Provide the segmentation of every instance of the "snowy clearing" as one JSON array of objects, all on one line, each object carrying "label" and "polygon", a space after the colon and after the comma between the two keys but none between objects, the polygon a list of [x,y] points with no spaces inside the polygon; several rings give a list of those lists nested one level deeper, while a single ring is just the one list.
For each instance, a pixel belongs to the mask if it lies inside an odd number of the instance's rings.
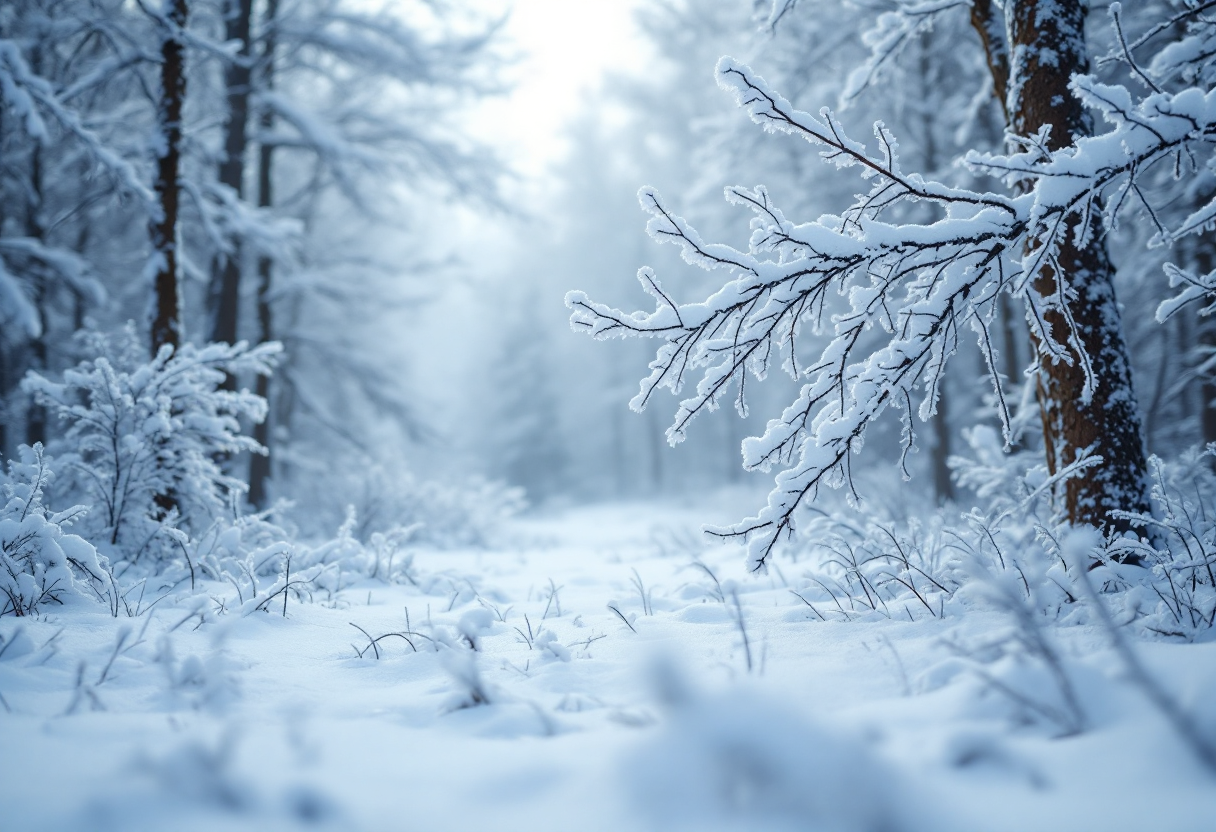
[{"label": "snowy clearing", "polygon": [[[229,612],[184,591],[136,618],[112,618],[96,605],[59,608],[37,618],[0,620],[0,736],[0,790],[6,828],[15,830],[146,829],[542,830],[705,829],[908,830],[1205,830],[1216,816],[1216,783],[1124,672],[1100,629],[1048,624],[1083,708],[1084,729],[1067,737],[1042,714],[1058,706],[1056,690],[1032,668],[985,661],[981,641],[1000,641],[1011,622],[997,611],[922,620],[824,620],[790,590],[803,587],[802,564],[783,560],[767,576],[745,577],[738,547],[705,547],[695,530],[706,509],[638,504],[603,505],[513,522],[506,544],[489,550],[417,551],[410,572],[417,584],[363,581],[328,594],[241,614],[232,587],[212,587]],[[1216,732],[1216,643],[1137,643],[1140,658],[1210,737]]]}]

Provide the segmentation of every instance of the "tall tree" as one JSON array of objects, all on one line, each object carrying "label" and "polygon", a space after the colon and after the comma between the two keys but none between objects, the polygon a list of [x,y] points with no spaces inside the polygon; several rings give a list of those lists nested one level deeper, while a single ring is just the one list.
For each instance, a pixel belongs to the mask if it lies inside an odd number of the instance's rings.
[{"label": "tall tree", "polygon": [[[271,408],[265,418],[254,426],[253,438],[265,449],[265,453],[252,455],[250,459],[248,499],[254,506],[265,507],[268,501],[267,483],[273,470],[274,438],[272,427],[276,408]],[[259,145],[257,206],[267,210],[274,205],[273,180],[274,143],[265,139],[274,130],[274,111],[268,106],[263,106],[260,118],[260,128],[264,138]],[[258,260],[257,311],[258,343],[267,343],[274,340],[271,300],[273,269],[273,259],[262,255]],[[278,0],[267,0],[263,21],[262,53],[259,65],[262,88],[269,93],[274,89],[276,38],[275,26],[278,13]],[[270,374],[261,374],[256,379],[256,394],[269,401],[271,396]],[[239,287],[235,282],[231,287],[226,285],[221,291],[230,291],[234,297],[232,303],[235,308]],[[235,313],[232,327],[235,335]]]},{"label": "tall tree", "polygon": [[185,51],[185,32],[188,20],[188,0],[166,0],[161,15],[163,34],[161,46],[161,88],[157,111],[159,133],[156,151],[157,164],[154,188],[159,204],[159,211],[150,224],[152,255],[154,305],[151,329],[151,350],[154,356],[164,344],[177,348],[182,340],[181,302],[179,295],[179,180],[183,134],[183,108],[186,92]]},{"label": "tall tree", "polygon": [[[218,172],[218,184],[231,190],[237,200],[243,199],[248,135],[249,103],[252,90],[252,0],[224,0],[225,37],[227,41],[239,43],[238,51],[225,66],[225,86],[227,98],[227,114],[224,131],[224,149]],[[211,305],[213,318],[210,341],[236,343],[239,331],[241,259],[241,239],[237,237],[231,241],[231,250],[220,252],[216,257],[212,268]],[[268,10],[267,17],[273,19],[273,10]]]},{"label": "tall tree", "polygon": [[[1032,288],[1040,297],[1062,299],[1048,309],[1029,305],[1038,360],[1037,388],[1048,466],[1052,474],[1074,463],[1082,452],[1101,456],[1103,463],[1065,482],[1066,515],[1075,523],[1107,524],[1112,510],[1148,512],[1148,482],[1140,418],[1113,280],[1114,275],[1101,227],[1101,205],[1091,212],[1066,217],[1059,248],[1050,253]],[[1089,73],[1090,65],[1084,30],[1087,5],[1079,0],[1018,0],[1004,4],[1009,48],[985,40],[996,94],[1004,100],[1010,132],[1019,137],[1040,137],[1043,149],[1049,152],[1063,149],[1092,134],[1092,120],[1069,86],[1072,77]],[[980,36],[990,40],[1000,34],[992,20],[999,12],[988,3],[973,8],[972,19]],[[1070,349],[1065,353],[1045,345],[1043,334]],[[1033,189],[1033,181],[1018,183],[1020,192]],[[1032,238],[1031,256],[1042,248]]]},{"label": "tall tree", "polygon": [[0,205],[0,423],[0,452],[10,451],[12,442],[45,440],[54,423],[48,423],[43,408],[15,388],[26,370],[58,370],[73,351],[71,334],[86,316],[103,312],[105,278],[130,274],[131,252],[145,243],[140,234],[152,197],[134,161],[140,153],[128,152],[114,127],[131,91],[132,65],[122,60],[122,39],[106,39],[107,27],[126,32],[126,23],[138,24],[119,3],[95,0],[68,5],[52,0],[32,0],[0,12]]}]

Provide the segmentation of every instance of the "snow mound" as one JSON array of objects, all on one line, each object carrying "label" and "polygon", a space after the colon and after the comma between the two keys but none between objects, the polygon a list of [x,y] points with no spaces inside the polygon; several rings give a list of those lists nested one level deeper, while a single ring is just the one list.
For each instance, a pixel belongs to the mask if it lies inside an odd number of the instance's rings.
[{"label": "snow mound", "polygon": [[841,734],[810,721],[777,702],[744,687],[713,694],[693,694],[668,666],[658,669],[659,687],[668,707],[667,720],[624,760],[623,777],[641,812],[662,829],[819,830],[826,832],[893,832],[901,827],[895,822],[896,780],[862,739]]}]

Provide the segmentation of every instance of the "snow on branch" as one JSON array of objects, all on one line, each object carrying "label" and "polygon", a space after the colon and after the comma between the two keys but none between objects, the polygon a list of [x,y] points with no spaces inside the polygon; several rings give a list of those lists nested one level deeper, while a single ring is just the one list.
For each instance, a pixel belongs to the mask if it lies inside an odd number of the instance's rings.
[{"label": "snow on branch", "polygon": [[105,144],[100,137],[86,126],[75,112],[65,105],[49,81],[33,72],[21,54],[20,46],[12,40],[0,39],[0,98],[14,110],[27,135],[41,143],[47,142],[50,136],[46,121],[47,117],[58,124],[62,130],[78,139],[99,167],[111,175],[123,190],[149,206],[155,205],[155,198],[134,165]]},{"label": "snow on branch", "polygon": [[1209,315],[1216,311],[1216,271],[1201,275],[1196,275],[1189,271],[1179,268],[1173,264],[1167,263],[1164,268],[1170,280],[1170,289],[1180,288],[1183,290],[1173,297],[1162,301],[1157,308],[1155,315],[1157,321],[1163,323],[1185,306],[1197,301],[1207,301],[1207,306],[1200,311],[1200,315]]},{"label": "snow on branch", "polygon": [[[780,469],[766,506],[756,516],[710,534],[749,540],[749,568],[762,569],[778,543],[794,531],[799,508],[813,501],[823,486],[846,488],[855,501],[850,455],[861,450],[867,427],[890,406],[899,411],[903,427],[903,464],[916,442],[912,411],[924,422],[935,413],[943,371],[968,329],[986,359],[1008,443],[1011,433],[990,330],[1002,291],[1024,298],[1043,349],[1057,360],[1089,366],[1079,340],[1057,343],[1044,316],[1053,309],[1068,317],[1066,287],[1046,298],[1037,294],[1035,277],[1056,267],[1055,256],[1070,236],[1094,233],[1096,215],[1112,223],[1130,195],[1150,209],[1136,181],[1155,162],[1210,140],[1216,117],[1216,100],[1195,89],[1133,102],[1126,91],[1078,77],[1073,90],[1114,124],[1113,131],[1052,154],[1041,141],[1028,141],[1024,151],[1006,156],[969,156],[968,163],[1021,183],[1025,194],[1015,197],[956,188],[901,171],[895,139],[879,121],[872,147],[850,138],[827,108],[816,117],[796,110],[747,67],[725,57],[718,64],[718,80],[765,130],[794,134],[821,148],[821,158],[841,168],[856,168],[872,187],[840,215],[825,215],[808,224],[793,224],[772,204],[765,188],[729,188],[726,199],[753,212],[748,250],[705,242],[691,225],[669,211],[654,190],[639,193],[653,239],[678,245],[686,262],[730,275],[723,287],[701,302],[677,303],[648,268],[637,276],[656,303],[655,311],[627,313],[592,301],[582,291],[568,294],[572,328],[600,338],[640,336],[663,340],[631,406],[640,411],[660,387],[679,395],[692,375],[701,375],[694,393],[681,401],[667,438],[679,442],[698,413],[714,409],[733,384],[737,410],[746,412],[745,377],[763,378],[775,356],[789,375],[805,381],[796,400],[758,436],[743,442],[745,469]],[[935,203],[944,218],[928,224],[885,222],[887,210],[908,200]],[[806,333],[828,337],[817,360],[804,362],[797,346]],[[1186,224],[1158,233],[1164,243],[1189,230]]]},{"label": "snow on branch", "polygon": [[850,74],[842,94],[842,100],[848,101],[857,97],[877,79],[885,66],[895,59],[904,48],[919,35],[932,29],[934,18],[943,12],[956,8],[967,8],[971,5],[969,0],[899,0],[894,10],[879,14],[873,28],[863,34],[862,41],[870,50],[869,58]]},{"label": "snow on branch", "polygon": [[36,261],[55,272],[74,292],[98,305],[105,302],[106,296],[105,288],[92,274],[91,268],[87,261],[74,251],[48,246],[43,241],[30,237],[0,238],[0,260],[17,258]]},{"label": "snow on branch", "polygon": [[24,289],[18,279],[5,268],[4,260],[0,257],[0,323],[10,332],[19,331],[29,338],[35,338],[42,334],[41,319],[37,308]]}]

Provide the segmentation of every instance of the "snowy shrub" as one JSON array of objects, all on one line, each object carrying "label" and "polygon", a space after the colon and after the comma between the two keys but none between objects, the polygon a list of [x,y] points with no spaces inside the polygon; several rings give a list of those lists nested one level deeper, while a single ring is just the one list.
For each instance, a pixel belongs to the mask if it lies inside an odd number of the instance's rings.
[{"label": "snowy shrub", "polygon": [[394,583],[416,583],[412,553],[405,552],[405,544],[410,541],[419,526],[393,527],[383,532],[373,532],[365,543],[356,536],[358,519],[353,507],[348,507],[346,518],[334,537],[314,545],[297,545],[293,556],[298,568],[315,569],[317,586],[334,593],[354,580],[368,579]]},{"label": "snowy shrub", "polygon": [[956,455],[949,458],[947,463],[957,484],[972,491],[980,502],[993,510],[1004,510],[1015,506],[1024,499],[1049,476],[1042,451],[1021,450],[1013,452],[1006,450],[1003,436],[991,425],[978,425],[961,431],[970,451],[970,455]]},{"label": "snowy shrub", "polygon": [[295,567],[291,553],[287,552],[275,560],[278,568],[277,576],[269,587],[261,588],[255,573],[249,573],[251,584],[252,594],[240,607],[241,615],[247,615],[253,612],[273,612],[286,618],[289,601],[304,602],[311,602],[315,600],[314,591],[318,586],[320,577],[327,571],[325,566],[316,565],[303,569]]},{"label": "snowy shrub", "polygon": [[250,348],[247,344],[164,347],[148,362],[131,326],[117,336],[88,335],[86,348],[98,357],[85,360],[55,382],[31,371],[22,386],[66,424],[61,454],[72,495],[94,507],[85,526],[96,542],[133,561],[146,552],[159,558],[173,555],[183,540],[171,531],[201,532],[243,493],[245,484],[221,470],[219,457],[264,450],[252,439],[240,433],[240,418],[259,421],[266,415],[266,400],[248,392],[219,389],[227,374],[246,372],[269,374],[281,347],[273,343]]},{"label": "snowy shrub", "polygon": [[192,561],[206,577],[219,580],[235,570],[242,572],[251,571],[256,574],[272,574],[277,570],[279,561],[292,550],[293,530],[278,522],[277,508],[254,514],[218,519],[192,540],[189,547]]},{"label": "snowy shrub", "polygon": [[[1173,461],[1150,457],[1152,513],[1116,512],[1134,531],[1108,534],[1104,545],[1093,551],[1084,576],[1100,590],[1104,601],[1114,609],[1120,625],[1133,624],[1145,634],[1193,640],[1210,630],[1216,622],[1216,519],[1209,510],[1216,499],[1216,476],[1210,467],[1216,446],[1192,453]],[[1066,562],[1059,541],[1067,532],[1047,499],[1052,482],[1042,465],[1027,466],[1015,454],[1004,465],[953,460],[961,479],[980,484],[976,493],[992,492],[989,514],[974,512],[967,518],[975,533],[957,538],[976,562],[1015,576],[1029,598],[1038,598],[1038,611],[1049,618],[1090,620],[1084,608],[1076,605],[1078,572]]]},{"label": "snowy shrub", "polygon": [[[332,601],[340,591],[361,580],[416,584],[419,578],[413,564],[414,554],[405,550],[417,527],[398,527],[372,534],[366,543],[356,537],[357,516],[352,509],[334,535],[317,543],[302,542],[294,528],[280,524],[285,505],[264,512],[218,521],[181,550],[187,554],[187,565],[206,579],[224,582],[236,590],[234,608],[271,610],[272,605],[281,610],[284,596],[296,601],[315,600],[317,592]],[[162,577],[173,573],[161,564]]]},{"label": "snowy shrub", "polygon": [[1086,611],[1074,605],[1077,599],[1072,590],[1074,579],[1052,532],[1042,526],[1032,527],[1024,522],[1011,523],[1009,530],[1002,527],[1009,514],[989,518],[975,511],[966,518],[970,523],[970,534],[955,534],[965,578],[958,594],[960,605],[1002,612],[1008,624],[965,640],[948,639],[945,645],[969,662],[969,669],[990,689],[1012,706],[1014,720],[1023,724],[1043,724],[1059,737],[1078,733],[1085,729],[1087,719],[1073,674],[1047,627],[1050,622],[1071,617],[1083,621]]},{"label": "snowy shrub", "polygon": [[841,512],[817,518],[806,525],[804,552],[810,555],[816,566],[807,573],[805,586],[796,594],[822,619],[829,613],[847,619],[874,614],[886,617],[944,617],[947,603],[960,584],[956,559],[947,549],[941,514],[931,516],[925,524],[918,520],[901,523],[870,521],[859,527],[848,514]]},{"label": "snowy shrub", "polygon": [[1106,547],[1107,558],[1115,560],[1137,559],[1150,570],[1147,579],[1106,583],[1102,589],[1126,589],[1122,600],[1129,620],[1139,619],[1139,627],[1152,634],[1192,640],[1211,630],[1216,620],[1216,518],[1211,507],[1216,505],[1216,478],[1210,466],[1216,451],[1215,443],[1201,452],[1190,454],[1170,463],[1151,456],[1153,514],[1125,513],[1134,526],[1146,531],[1146,540],[1127,535],[1110,540]]},{"label": "snowy shrub", "polygon": [[411,541],[439,548],[489,545],[504,521],[519,513],[526,506],[523,490],[477,476],[447,482],[420,479],[403,465],[377,464],[358,468],[336,477],[322,477],[307,486],[311,490],[299,495],[299,503],[308,513],[300,512],[299,522],[311,536],[329,535],[335,526],[346,522],[346,517],[338,513],[344,505],[353,509],[357,519],[350,533],[359,540],[370,541],[375,533],[399,537],[402,529],[409,529]]},{"label": "snowy shrub", "polygon": [[2,477],[4,503],[0,511],[0,561],[4,569],[0,576],[0,590],[4,595],[0,615],[22,616],[36,613],[47,603],[63,604],[66,597],[81,590],[78,578],[97,589],[104,586],[105,570],[94,547],[79,536],[65,532],[65,528],[85,513],[85,507],[77,506],[63,512],[53,513],[43,504],[44,492],[51,479],[50,461],[44,453],[40,443],[33,447],[21,446],[19,461],[8,460],[8,478]]}]

